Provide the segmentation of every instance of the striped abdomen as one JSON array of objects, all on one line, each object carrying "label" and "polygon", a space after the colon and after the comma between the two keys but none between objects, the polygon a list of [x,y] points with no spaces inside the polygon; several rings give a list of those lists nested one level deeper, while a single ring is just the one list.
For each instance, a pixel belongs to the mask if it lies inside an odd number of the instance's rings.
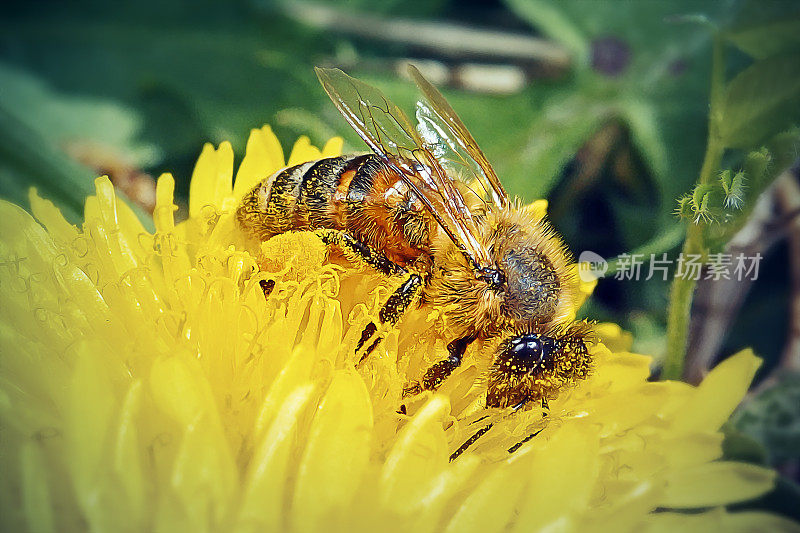
[{"label": "striped abdomen", "polygon": [[430,254],[430,235],[436,226],[421,204],[408,189],[397,174],[390,170],[376,155],[346,156],[322,159],[287,168],[264,180],[245,196],[237,212],[237,220],[243,229],[262,241],[291,230],[310,230],[324,228],[343,230],[360,241],[386,254],[389,259],[402,265],[408,265],[421,256]]}]

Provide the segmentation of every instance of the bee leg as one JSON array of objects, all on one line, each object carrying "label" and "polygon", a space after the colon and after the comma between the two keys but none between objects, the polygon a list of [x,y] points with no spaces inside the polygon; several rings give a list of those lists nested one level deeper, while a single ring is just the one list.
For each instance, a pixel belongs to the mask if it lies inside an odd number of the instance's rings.
[{"label": "bee leg", "polygon": [[349,260],[359,262],[376,270],[388,276],[394,276],[408,274],[408,272],[405,268],[390,260],[383,254],[345,232],[340,230],[324,229],[319,229],[314,232],[325,244],[338,246]]},{"label": "bee leg", "polygon": [[[388,259],[385,255],[343,231],[328,229],[317,229],[316,233],[325,244],[338,246],[348,259],[362,263],[388,276],[404,276],[403,281],[379,311],[378,319],[382,328],[394,326],[404,313],[418,298],[424,286],[424,281],[421,275],[412,272]],[[364,329],[356,346],[357,366],[375,349],[382,339],[382,335],[376,335],[380,327],[371,321]]]},{"label": "bee leg", "polygon": [[468,346],[476,339],[476,335],[469,335],[451,342],[447,346],[449,357],[436,363],[427,370],[422,378],[421,382],[413,382],[404,389],[403,396],[405,397],[417,394],[423,390],[434,390],[438,388],[444,380],[452,374],[454,370],[460,366],[464,354]]},{"label": "bee leg", "polygon": [[[424,281],[421,275],[414,273],[408,273],[402,283],[391,295],[379,311],[378,316],[381,325],[384,330],[395,325],[407,310],[419,297],[424,286]],[[380,334],[367,346],[367,342],[371,339],[380,328],[371,321],[363,331],[356,348],[356,354],[358,358],[357,366],[363,362],[366,358],[377,346],[384,336]]]}]

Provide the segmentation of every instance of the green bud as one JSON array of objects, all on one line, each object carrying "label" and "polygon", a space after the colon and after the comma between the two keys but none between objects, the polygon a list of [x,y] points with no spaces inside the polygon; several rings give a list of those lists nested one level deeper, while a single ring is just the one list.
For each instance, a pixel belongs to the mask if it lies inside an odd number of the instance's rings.
[{"label": "green bud", "polygon": [[695,187],[692,193],[692,203],[695,211],[700,210],[703,202],[707,195],[708,195],[714,190],[714,186],[710,184],[700,184]]},{"label": "green bud", "polygon": [[725,188],[725,207],[734,209],[741,210],[744,204],[745,192],[745,174],[743,171],[739,171],[732,179],[729,187]]},{"label": "green bud", "polygon": [[696,224],[703,223],[709,224],[715,220],[711,212],[711,209],[709,205],[709,201],[710,193],[708,193],[703,196],[698,208],[697,208],[694,221]]},{"label": "green bud", "polygon": [[695,212],[692,201],[692,199],[689,195],[685,195],[680,197],[677,202],[678,204],[675,210],[675,215],[683,219],[693,219]]},{"label": "green bud", "polygon": [[732,175],[731,170],[727,169],[721,172],[720,171],[719,180],[726,195],[730,193],[732,182]]}]

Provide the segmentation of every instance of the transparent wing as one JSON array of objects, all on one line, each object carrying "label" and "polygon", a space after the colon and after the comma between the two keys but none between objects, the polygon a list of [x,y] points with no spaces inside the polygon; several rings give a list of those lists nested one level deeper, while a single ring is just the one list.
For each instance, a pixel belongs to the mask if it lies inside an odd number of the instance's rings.
[{"label": "transparent wing", "polygon": [[377,89],[351,77],[340,70],[316,68],[316,72],[325,90],[344,117],[370,148],[383,159],[386,164],[396,172],[420,199],[445,232],[476,267],[491,267],[488,252],[478,243],[475,220],[460,191],[436,154],[437,146],[426,141],[414,127],[403,112]]},{"label": "transparent wing", "polygon": [[493,169],[474,139],[456,113],[440,92],[428,81],[422,75],[413,65],[409,65],[409,73],[426,99],[417,103],[417,117],[419,132],[427,143],[438,150],[437,158],[442,162],[446,162],[468,182],[473,179],[478,182],[488,197],[500,208],[508,203],[508,197]]},{"label": "transparent wing", "polygon": [[414,159],[414,151],[419,148],[420,138],[404,113],[376,88],[349,76],[339,69],[317,68],[315,70],[324,89],[343,116],[359,135],[376,154],[402,160]]}]

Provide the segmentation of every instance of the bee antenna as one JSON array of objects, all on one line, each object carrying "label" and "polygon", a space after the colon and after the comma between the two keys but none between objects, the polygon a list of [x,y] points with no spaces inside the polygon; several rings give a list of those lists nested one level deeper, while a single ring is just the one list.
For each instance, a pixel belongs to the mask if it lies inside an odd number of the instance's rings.
[{"label": "bee antenna", "polygon": [[[470,437],[455,451],[450,456],[449,461],[452,462],[462,454],[480,438],[490,430],[495,424],[495,422],[491,422],[477,431],[477,432]],[[521,409],[527,404],[528,400],[525,399],[511,407],[511,413],[502,418],[506,418],[512,415]],[[535,436],[539,432],[537,432],[516,445],[509,449],[509,453],[513,453],[520,446]],[[482,420],[484,417],[478,420]]]},{"label": "bee antenna", "polygon": [[507,450],[510,455],[515,452],[526,443],[531,440],[544,430],[543,428],[529,435],[517,443],[512,446]]},{"label": "bee antenna", "polygon": [[450,463],[460,456],[464,452],[481,437],[491,429],[494,425],[494,423],[490,423],[485,426],[479,430],[468,439],[455,451],[450,455],[449,459]]}]

